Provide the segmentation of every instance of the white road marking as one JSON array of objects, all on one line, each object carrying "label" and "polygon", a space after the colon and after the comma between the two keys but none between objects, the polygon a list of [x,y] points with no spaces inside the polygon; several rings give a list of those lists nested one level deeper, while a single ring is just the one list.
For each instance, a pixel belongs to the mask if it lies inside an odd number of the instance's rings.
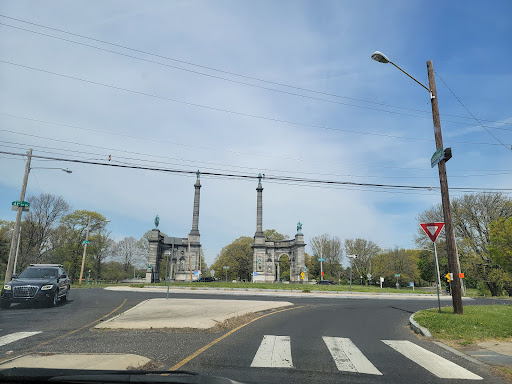
[{"label": "white road marking", "polygon": [[290,336],[282,336],[264,335],[263,339],[255,356],[250,367],[270,367],[293,368],[291,353]]},{"label": "white road marking", "polygon": [[324,335],[323,339],[332,356],[337,367],[341,371],[354,372],[377,375],[383,375],[363,354],[350,339],[338,337],[325,337]]},{"label": "white road marking", "polygon": [[6,345],[24,338],[29,337],[40,333],[42,332],[18,332],[10,334],[0,337],[0,346]]},{"label": "white road marking", "polygon": [[386,344],[414,362],[432,373],[439,378],[481,380],[483,378],[454,363],[439,356],[407,340],[381,340]]}]

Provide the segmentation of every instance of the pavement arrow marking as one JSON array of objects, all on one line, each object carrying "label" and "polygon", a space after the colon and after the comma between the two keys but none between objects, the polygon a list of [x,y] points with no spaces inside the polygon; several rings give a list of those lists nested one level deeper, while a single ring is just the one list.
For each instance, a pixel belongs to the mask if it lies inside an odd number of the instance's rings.
[{"label": "pavement arrow marking", "polygon": [[441,357],[407,340],[383,340],[381,341],[417,364],[421,366],[439,378],[458,379],[483,380],[481,377],[452,362]]},{"label": "pavement arrow marking", "polygon": [[376,375],[382,375],[382,373],[370,362],[350,339],[338,337],[328,337],[324,336],[323,339],[329,350],[339,371],[355,372]]}]

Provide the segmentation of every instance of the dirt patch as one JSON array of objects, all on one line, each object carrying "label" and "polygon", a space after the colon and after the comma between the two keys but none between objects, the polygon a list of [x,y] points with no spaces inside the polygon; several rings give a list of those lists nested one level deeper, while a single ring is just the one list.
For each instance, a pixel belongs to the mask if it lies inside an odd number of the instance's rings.
[{"label": "dirt patch", "polygon": [[150,371],[154,371],[161,370],[163,366],[163,363],[156,361],[149,361],[149,362],[141,366],[136,367],[132,367],[132,366],[127,367],[127,370],[137,370]]}]

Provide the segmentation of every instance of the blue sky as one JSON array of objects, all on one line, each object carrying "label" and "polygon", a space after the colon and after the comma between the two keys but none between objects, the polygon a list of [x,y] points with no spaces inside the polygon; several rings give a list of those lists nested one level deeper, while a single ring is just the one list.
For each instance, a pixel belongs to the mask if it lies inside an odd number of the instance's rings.
[{"label": "blue sky", "polygon": [[[111,153],[114,164],[140,164],[201,171],[288,176],[367,183],[439,186],[437,169],[430,168],[430,158],[435,149],[429,94],[391,65],[378,64],[369,57],[377,49],[422,82],[427,83],[426,60],[433,60],[435,70],[474,115],[506,146],[502,146],[474,120],[440,81],[436,79],[445,147],[452,147],[453,157],[447,164],[449,187],[512,188],[512,133],[512,43],[512,4],[508,1],[480,2],[420,1],[149,1],[56,1],[41,3],[4,0],[0,5],[0,14],[167,57],[181,62],[139,53],[1,17],[0,50],[0,60],[153,95],[157,98],[65,78],[0,62],[0,150],[20,153],[32,146],[34,154],[105,161]],[[418,213],[441,201],[439,191],[395,192],[364,188],[334,189],[275,183],[264,179],[264,225],[293,237],[298,219],[302,222],[306,241],[325,232],[342,239],[360,237],[373,240],[382,247],[414,247]],[[191,229],[194,176],[171,175],[152,172],[34,160],[33,167],[67,167],[73,170],[71,176],[56,170],[32,169],[27,194],[51,193],[63,196],[76,209],[96,210],[111,219],[110,229],[117,240],[129,235],[138,238],[153,225],[153,217],[159,213],[162,231],[172,236],[186,236]],[[208,264],[212,262],[221,248],[242,235],[253,236],[256,223],[256,180],[243,181],[202,176],[200,233]],[[15,220],[9,204],[18,198],[25,161],[0,154],[0,219]],[[111,50],[164,64],[151,63],[13,28],[18,27]],[[182,102],[238,112],[230,113],[189,105]],[[284,84],[321,93],[280,86],[268,82]],[[229,79],[225,80],[190,72],[190,70]],[[244,79],[225,72],[253,77]]]}]

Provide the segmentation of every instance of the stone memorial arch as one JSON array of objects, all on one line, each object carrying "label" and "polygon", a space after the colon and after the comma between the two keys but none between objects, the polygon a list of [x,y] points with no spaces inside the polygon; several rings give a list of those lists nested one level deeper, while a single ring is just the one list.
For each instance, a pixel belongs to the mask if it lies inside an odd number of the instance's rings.
[{"label": "stone memorial arch", "polygon": [[[197,170],[197,179],[194,186],[195,190],[194,197],[192,229],[186,238],[171,237],[163,235],[158,228],[159,220],[158,215],[155,219],[155,228],[151,232],[149,240],[148,263],[146,278],[146,282],[160,282],[160,263],[163,257],[168,257],[172,265],[172,274],[171,279],[178,281],[192,281],[200,277],[193,272],[200,270],[200,254],[201,250],[200,235],[198,227],[199,219],[199,212],[200,190],[201,186],[199,178],[200,174]],[[171,257],[173,250],[174,254]]]},{"label": "stone memorial arch", "polygon": [[299,221],[297,225],[297,232],[293,240],[273,241],[266,240],[262,227],[262,196],[263,188],[261,183],[262,175],[257,176],[259,180],[257,188],[257,226],[252,247],[253,251],[253,282],[276,282],[280,273],[280,265],[281,257],[285,255],[289,256],[290,266],[290,282],[300,282],[307,281],[307,277],[305,263],[305,248],[304,237],[302,233],[302,225]]}]

